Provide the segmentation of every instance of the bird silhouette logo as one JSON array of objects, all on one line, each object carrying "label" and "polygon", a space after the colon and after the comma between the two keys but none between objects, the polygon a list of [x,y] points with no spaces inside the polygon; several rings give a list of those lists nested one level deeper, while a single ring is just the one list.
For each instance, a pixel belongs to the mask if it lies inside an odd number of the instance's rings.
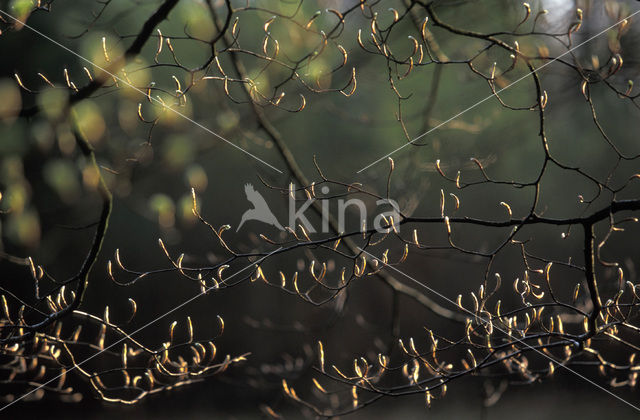
[{"label": "bird silhouette logo", "polygon": [[244,212],[236,232],[239,230],[246,221],[255,220],[274,226],[281,230],[285,230],[278,221],[270,209],[266,201],[260,193],[255,190],[252,184],[248,183],[245,186],[245,192],[247,199],[254,207]]}]

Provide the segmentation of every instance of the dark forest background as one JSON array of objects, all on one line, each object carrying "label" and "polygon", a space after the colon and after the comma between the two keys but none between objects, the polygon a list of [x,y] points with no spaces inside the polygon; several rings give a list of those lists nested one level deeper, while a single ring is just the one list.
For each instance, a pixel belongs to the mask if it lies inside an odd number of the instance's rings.
[{"label": "dark forest background", "polygon": [[[279,221],[287,219],[287,195],[265,186],[262,181],[286,189],[293,180],[276,146],[261,127],[250,104],[232,102],[219,80],[194,86],[180,112],[285,172],[281,175],[184,119],[167,114],[152,128],[138,119],[138,104],[146,102],[143,95],[125,87],[101,90],[75,106],[69,124],[53,125],[65,89],[48,89],[40,73],[57,86],[65,86],[65,67],[74,80],[82,80],[85,62],[25,27],[17,31],[7,23],[0,37],[0,110],[38,105],[46,111],[29,118],[7,116],[0,126],[0,232],[0,285],[26,297],[34,291],[29,267],[20,260],[29,256],[57,279],[69,278],[78,271],[92,239],[101,204],[90,172],[69,132],[79,126],[93,146],[114,200],[107,234],[81,309],[101,316],[106,304],[115,323],[130,315],[129,296],[137,302],[138,312],[128,329],[133,330],[199,292],[199,285],[172,272],[153,275],[125,288],[110,280],[106,267],[117,249],[126,267],[143,272],[170,266],[157,242],[160,237],[174,258],[184,252],[184,263],[195,266],[218,263],[225,255],[214,235],[193,216],[191,188],[196,191],[202,216],[214,226],[232,225],[223,236],[230,246],[243,252],[264,249],[259,234],[277,238],[278,230],[252,221],[235,233],[242,214],[249,207],[243,187],[250,182],[265,198]],[[69,383],[85,395],[80,403],[63,403],[47,393],[41,401],[16,403],[4,413],[7,418],[42,416],[49,418],[135,416],[145,418],[252,418],[265,415],[260,408],[268,403],[286,416],[297,418],[302,414],[282,397],[281,378],[288,378],[300,392],[308,386],[317,340],[323,340],[327,357],[346,366],[357,355],[376,355],[389,339],[392,316],[398,310],[399,337],[422,337],[425,326],[445,333],[455,327],[411,299],[401,295],[395,303],[386,285],[367,277],[351,284],[340,322],[333,322],[334,304],[317,307],[259,282],[249,282],[202,297],[135,335],[142,341],[160,344],[174,319],[182,329],[187,315],[192,317],[197,337],[217,335],[219,314],[225,321],[225,333],[215,341],[222,355],[250,353],[247,361],[205,381],[154,395],[129,408],[97,401],[85,381],[70,376]],[[328,177],[347,183],[359,182],[369,190],[385,196],[389,169],[387,159],[360,173],[355,172],[408,141],[395,116],[399,99],[390,87],[385,58],[363,51],[356,42],[357,29],[367,30],[368,20],[354,12],[346,22],[340,41],[350,55],[347,67],[327,77],[327,71],[343,61],[336,49],[325,54],[302,71],[310,83],[317,75],[321,86],[343,86],[357,68],[357,90],[349,98],[337,92],[311,93],[295,81],[288,81],[284,108],[297,108],[299,92],[306,96],[306,107],[300,113],[265,105],[263,113],[283,138],[308,179],[319,180],[313,159]],[[408,146],[393,155],[392,197],[411,215],[439,215],[441,191],[457,192],[436,170],[436,159],[446,174],[472,180],[479,173],[469,158],[478,158],[495,179],[520,180],[533,178],[540,169],[541,155],[537,112],[509,110],[492,98],[420,140],[424,146]],[[426,411],[423,395],[388,399],[354,414],[353,418],[421,418],[425,416],[479,418],[600,418],[604,415],[631,418],[634,411],[569,372],[560,372],[552,379],[528,385],[509,385],[496,405],[487,404],[488,389],[501,387],[501,376],[463,378],[451,384],[448,396]],[[546,130],[555,156],[604,180],[617,164],[611,183],[620,183],[640,169],[637,160],[621,161],[597,130],[581,89],[582,80],[576,70],[555,62],[538,72],[547,93]],[[92,60],[102,60],[102,36],[113,56],[124,50],[160,1],[113,0],[95,22],[100,2],[54,1],[50,11],[31,12],[30,1],[0,1],[0,9],[22,14],[32,27]],[[412,95],[402,102],[403,119],[412,138],[492,94],[486,82],[463,64],[416,67],[409,78],[397,82],[399,91]],[[437,250],[412,252],[400,269],[454,300],[478,288],[487,263],[478,257]],[[532,0],[532,10],[549,9],[537,22],[540,32],[564,33],[576,19],[576,7],[584,9],[583,27],[573,36],[575,46],[613,23],[604,3],[635,12],[637,2]],[[522,3],[500,0],[462,1],[436,2],[440,18],[458,27],[485,33],[512,30],[523,18]],[[204,1],[182,0],[158,27],[169,37],[182,66],[196,67],[210,54],[209,45],[178,38],[186,32],[205,39],[215,34]],[[632,155],[640,152],[638,107],[621,99],[600,82],[589,85],[599,121],[620,150]],[[594,185],[577,174],[550,168],[542,178],[539,211],[550,217],[572,217],[586,210],[579,198],[595,195]],[[531,190],[488,184],[461,192],[462,206],[456,215],[494,220],[506,217],[502,202],[509,203],[514,215],[527,213]],[[582,261],[580,234],[563,237],[566,226],[526,228],[522,236],[531,238],[530,251],[557,261]],[[153,81],[171,91],[175,74],[185,86],[189,77],[175,68],[159,66],[135,71],[153,63],[157,40],[150,40],[130,68],[130,77],[141,86]],[[638,281],[638,225],[629,224],[624,235],[609,239],[601,258],[621,262],[627,280]],[[297,9],[300,22],[327,8],[343,10],[355,3],[351,0],[248,2],[286,15]],[[620,42],[625,65],[611,82],[624,87],[640,73],[639,29],[635,21]],[[251,10],[240,14],[240,39],[247,49],[260,50],[269,11]],[[565,60],[587,69],[608,59],[613,35],[608,33],[579,48]],[[312,46],[288,20],[276,19],[270,29],[288,55],[300,55]],[[441,50],[452,60],[467,60],[482,44],[432,28]],[[299,250],[271,258],[263,268],[276,280],[278,269],[290,274],[309,268],[309,251]],[[283,73],[248,55],[240,58],[261,92],[270,92]],[[514,248],[497,255],[491,270],[500,273],[507,289],[522,272],[522,258]],[[468,227],[459,236],[460,245],[490,250],[506,231]],[[506,102],[523,107],[538,100],[529,77],[500,94]],[[520,48],[531,52],[544,45],[552,56],[564,53],[567,48],[543,36],[522,37]],[[408,19],[391,41],[399,56],[410,49],[406,36],[417,32]],[[508,54],[492,50],[476,64],[486,73],[494,60],[502,70],[509,66]],[[559,267],[556,280],[568,296],[579,275]],[[617,290],[615,274],[601,274],[602,294]],[[635,387],[612,390],[632,403],[640,402]],[[640,193],[639,181],[616,196],[621,199],[637,198]],[[595,368],[586,366],[575,369],[607,387]],[[503,87],[527,73],[524,65],[501,81]],[[375,10],[403,9],[402,2],[382,1]],[[446,238],[440,227],[425,229],[424,238]],[[15,73],[26,87],[44,90],[31,95],[17,87]],[[596,210],[612,200],[606,193],[590,205]],[[323,13],[315,25],[329,27],[331,17]],[[349,229],[359,228],[355,213],[349,213]],[[234,84],[231,97],[242,97],[242,89]],[[145,103],[143,113],[148,117],[157,111]],[[505,305],[518,305],[517,295],[505,299]],[[160,62],[171,62],[166,44]],[[223,2],[210,2],[225,17]],[[375,201],[367,199],[368,211],[375,212]],[[338,275],[339,259],[328,273]],[[312,223],[320,225],[319,217],[309,212]],[[596,228],[601,240],[608,226]],[[95,369],[109,366],[96,359]]]}]

